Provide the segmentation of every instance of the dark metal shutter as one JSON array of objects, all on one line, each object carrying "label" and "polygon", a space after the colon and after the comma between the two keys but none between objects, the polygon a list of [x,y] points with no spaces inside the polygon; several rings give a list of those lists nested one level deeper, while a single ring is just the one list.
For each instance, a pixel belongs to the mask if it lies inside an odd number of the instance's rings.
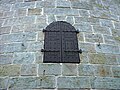
[{"label": "dark metal shutter", "polygon": [[62,21],[56,21],[58,22],[54,22],[47,26],[45,30],[43,30],[45,33],[44,48],[45,49],[41,51],[44,51],[44,57],[43,62],[50,63],[78,63],[80,62],[79,55],[79,51],[77,37],[77,32],[74,27],[70,24],[66,22]]}]

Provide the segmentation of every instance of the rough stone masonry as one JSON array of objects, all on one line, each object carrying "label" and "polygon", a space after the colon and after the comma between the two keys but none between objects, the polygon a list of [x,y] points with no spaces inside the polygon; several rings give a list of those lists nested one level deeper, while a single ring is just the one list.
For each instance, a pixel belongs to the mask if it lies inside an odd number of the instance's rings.
[{"label": "rough stone masonry", "polygon": [[[120,90],[120,0],[0,0],[0,90],[50,90],[108,90]],[[80,64],[70,64],[56,63],[57,64],[50,63],[46,63],[48,64],[43,63],[43,53],[40,52],[43,47],[44,43],[44,34],[42,30],[53,21],[66,21],[71,24],[81,32],[78,35],[79,44],[79,48],[83,49],[83,54],[80,54],[81,62]]]}]

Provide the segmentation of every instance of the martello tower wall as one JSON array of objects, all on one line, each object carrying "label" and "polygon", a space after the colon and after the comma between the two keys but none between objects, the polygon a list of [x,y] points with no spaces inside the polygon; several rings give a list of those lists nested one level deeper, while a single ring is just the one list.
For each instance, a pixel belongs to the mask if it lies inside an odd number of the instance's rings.
[{"label": "martello tower wall", "polygon": [[[120,90],[120,0],[0,0],[0,90],[47,90],[45,89],[55,90],[108,90],[113,89]],[[80,55],[80,60],[81,60],[79,64],[67,63],[43,63],[43,57],[44,53],[40,51],[42,50],[44,45],[44,32],[41,31],[46,28],[49,24],[55,21],[65,21],[69,23],[74,26],[78,31],[79,29],[79,34],[77,35],[79,48],[83,51]]]}]

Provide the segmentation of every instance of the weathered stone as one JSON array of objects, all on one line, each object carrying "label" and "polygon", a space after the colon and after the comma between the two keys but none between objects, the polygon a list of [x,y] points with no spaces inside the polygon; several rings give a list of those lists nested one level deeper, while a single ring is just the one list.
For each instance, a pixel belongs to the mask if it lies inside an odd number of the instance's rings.
[{"label": "weathered stone", "polygon": [[88,43],[79,43],[79,48],[82,49],[83,52],[95,52],[95,48],[94,44]]},{"label": "weathered stone", "polygon": [[1,0],[0,3],[1,4],[13,4],[17,1],[15,0]]},{"label": "weathered stone", "polygon": [[106,58],[104,54],[89,54],[89,59],[91,64],[105,64],[106,60]]},{"label": "weathered stone", "polygon": [[2,53],[13,52],[17,52],[24,51],[24,47],[22,43],[14,43],[10,44],[1,44],[0,47],[0,52]]},{"label": "weathered stone", "polygon": [[[43,23],[38,24],[40,23],[36,24],[29,24],[25,25],[25,32],[33,32],[42,31],[45,26],[47,26],[47,24]],[[41,21],[42,21],[42,20],[41,19]]]},{"label": "weathered stone", "polygon": [[38,74],[41,75],[60,75],[61,73],[61,68],[60,64],[39,64]]},{"label": "weathered stone", "polygon": [[11,64],[13,59],[13,54],[0,54],[0,64]]},{"label": "weathered stone", "polygon": [[88,56],[88,54],[86,53],[82,53],[80,56],[80,61],[82,65],[84,63],[85,64],[89,63]]},{"label": "weathered stone", "polygon": [[0,65],[0,76],[19,76],[20,72],[20,66],[18,65]]},{"label": "weathered stone", "polygon": [[58,88],[90,88],[90,86],[89,77],[58,77],[57,82]]},{"label": "weathered stone", "polygon": [[23,32],[24,28],[24,25],[14,25],[12,29],[12,33],[16,33]]},{"label": "weathered stone", "polygon": [[54,15],[48,15],[47,19],[48,17],[48,22],[49,24],[53,22],[53,21],[57,21],[56,20]]},{"label": "weathered stone", "polygon": [[112,35],[115,37],[119,37],[120,35],[120,29],[112,29]]},{"label": "weathered stone", "polygon": [[41,30],[39,33],[38,31],[38,41],[44,41],[44,34]]},{"label": "weathered stone", "polygon": [[85,22],[82,23],[78,24],[75,24],[74,26],[75,28],[82,32],[92,32],[92,28],[90,24]]},{"label": "weathered stone", "polygon": [[66,21],[73,25],[74,24],[74,20],[72,16],[67,16],[66,19]]},{"label": "weathered stone", "polygon": [[34,53],[27,52],[24,52],[20,53],[15,53],[14,55],[14,59],[13,63],[18,64],[32,64],[34,60]]},{"label": "weathered stone", "polygon": [[56,16],[57,21],[65,21],[66,16]]},{"label": "weathered stone", "polygon": [[100,19],[101,25],[104,26],[108,27],[113,28],[113,25],[111,21],[110,20]]},{"label": "weathered stone", "polygon": [[5,78],[0,78],[0,89],[3,90],[7,90],[8,82],[9,78],[7,77],[3,77]]},{"label": "weathered stone", "polygon": [[21,75],[24,76],[36,76],[37,74],[37,65],[35,64],[27,64],[29,63],[22,65],[21,68]]},{"label": "weathered stone", "polygon": [[51,76],[41,76],[39,77],[20,77],[12,78],[10,79],[8,88],[13,90],[17,90],[17,89],[21,90],[29,88],[29,89],[42,88],[49,88],[50,89],[55,88],[55,77]]},{"label": "weathered stone", "polygon": [[29,8],[28,11],[28,15],[41,15],[42,9],[38,8]]},{"label": "weathered stone", "polygon": [[91,42],[95,43],[95,42],[99,43],[103,43],[103,39],[101,35],[102,34],[95,34],[89,33],[85,33],[85,38],[86,42]]},{"label": "weathered stone", "polygon": [[24,16],[26,17],[13,18],[6,19],[3,26],[6,26],[17,25],[30,24],[32,23],[30,22],[34,23],[35,19],[35,17],[33,16]]},{"label": "weathered stone", "polygon": [[0,7],[0,11],[10,11],[10,8],[13,6],[10,4],[1,4]]},{"label": "weathered stone", "polygon": [[43,53],[39,51],[40,52],[36,52],[35,55],[35,63],[39,63],[38,64],[43,62]]},{"label": "weathered stone", "polygon": [[36,33],[32,33],[34,32],[30,33],[21,33],[17,34],[19,33],[13,34],[2,35],[1,39],[0,39],[2,42],[0,43],[4,42],[2,43],[6,42],[4,43],[9,42],[16,42],[29,41],[35,41],[36,39]]},{"label": "weathered stone", "polygon": [[95,33],[106,34],[110,35],[111,33],[110,34],[110,29],[107,27],[102,27],[98,25],[94,25],[93,28]]},{"label": "weathered stone", "polygon": [[77,74],[77,65],[73,64],[62,64],[62,75],[67,76],[76,76]]},{"label": "weathered stone", "polygon": [[26,9],[27,8],[34,8],[35,4],[34,2],[28,2],[22,3],[24,2],[18,2],[20,3],[15,3],[12,8],[12,10],[22,9],[22,8]]},{"label": "weathered stone", "polygon": [[78,35],[78,40],[80,41],[84,41],[83,33],[81,31]]},{"label": "weathered stone", "polygon": [[71,3],[72,8],[81,9],[85,9],[89,10],[93,9],[93,8],[92,4],[90,4],[86,2],[74,1],[72,2]]},{"label": "weathered stone", "polygon": [[104,35],[104,39],[106,44],[111,44],[116,45],[116,43],[113,36]]},{"label": "weathered stone", "polygon": [[46,1],[41,1],[37,2],[36,7],[43,8],[43,7],[48,8],[54,8],[55,6],[55,1],[53,0],[44,0]]},{"label": "weathered stone", "polygon": [[114,78],[110,77],[112,78],[108,77],[94,77],[92,78],[91,79],[91,86],[92,88],[101,89],[109,89],[107,88],[112,89],[119,89],[120,87],[120,78]]},{"label": "weathered stone", "polygon": [[120,29],[120,22],[114,22],[115,28],[116,29]]},{"label": "weathered stone", "polygon": [[120,66],[113,66],[112,68],[113,76],[119,78],[120,78]]},{"label": "weathered stone", "polygon": [[9,26],[7,27],[0,27],[0,36],[2,34],[6,34],[10,33],[11,27]]},{"label": "weathered stone", "polygon": [[37,16],[37,18],[36,23],[43,24],[47,23],[46,22],[46,17],[44,16]]},{"label": "weathered stone", "polygon": [[67,15],[76,15],[74,16],[78,15],[79,15],[79,14],[78,10],[74,9],[66,8],[45,8],[44,11],[45,14],[50,15],[60,15],[58,16],[62,15],[60,16],[64,15],[62,16]]},{"label": "weathered stone", "polygon": [[84,23],[82,22],[90,23],[92,25],[99,25],[99,19],[91,17],[77,17],[79,16],[73,18],[75,18],[75,23]]},{"label": "weathered stone", "polygon": [[102,65],[98,65],[96,66],[95,66],[94,70],[95,76],[107,77],[111,77],[112,75],[112,73],[110,69],[110,66]]},{"label": "weathered stone", "polygon": [[79,10],[79,12],[80,16],[84,17],[88,17],[89,15],[88,11],[86,10]]},{"label": "weathered stone", "polygon": [[120,53],[119,48],[120,47],[112,45],[102,44],[98,45],[97,43],[96,47],[96,51],[102,53],[106,53],[119,54]]},{"label": "weathered stone", "polygon": [[17,9],[16,11],[15,9],[15,13],[14,16],[17,17],[22,16],[26,16],[27,10],[28,9]]},{"label": "weathered stone", "polygon": [[12,18],[14,13],[14,11],[6,11],[5,13],[4,11],[4,16],[2,17],[7,18]]},{"label": "weathered stone", "polygon": [[95,68],[95,66],[93,65],[81,64],[80,64],[78,68],[79,74],[81,76],[94,76]]},{"label": "weathered stone", "polygon": [[57,0],[57,4],[56,2],[57,6],[57,8],[70,8],[70,1],[60,0],[61,1]]}]

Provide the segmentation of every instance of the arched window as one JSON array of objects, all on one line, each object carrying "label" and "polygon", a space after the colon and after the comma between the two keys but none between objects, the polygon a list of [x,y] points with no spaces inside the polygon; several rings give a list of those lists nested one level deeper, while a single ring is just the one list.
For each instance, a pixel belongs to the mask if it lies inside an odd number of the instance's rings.
[{"label": "arched window", "polygon": [[43,52],[44,52],[44,56],[43,61],[45,63],[79,63],[80,61],[79,55],[80,51],[78,47],[78,43],[77,36],[78,31],[76,31],[76,29],[70,24],[64,21],[56,21],[58,22],[54,22],[47,26],[46,29],[43,30],[44,33],[45,31],[44,44],[44,49],[40,50]]}]

